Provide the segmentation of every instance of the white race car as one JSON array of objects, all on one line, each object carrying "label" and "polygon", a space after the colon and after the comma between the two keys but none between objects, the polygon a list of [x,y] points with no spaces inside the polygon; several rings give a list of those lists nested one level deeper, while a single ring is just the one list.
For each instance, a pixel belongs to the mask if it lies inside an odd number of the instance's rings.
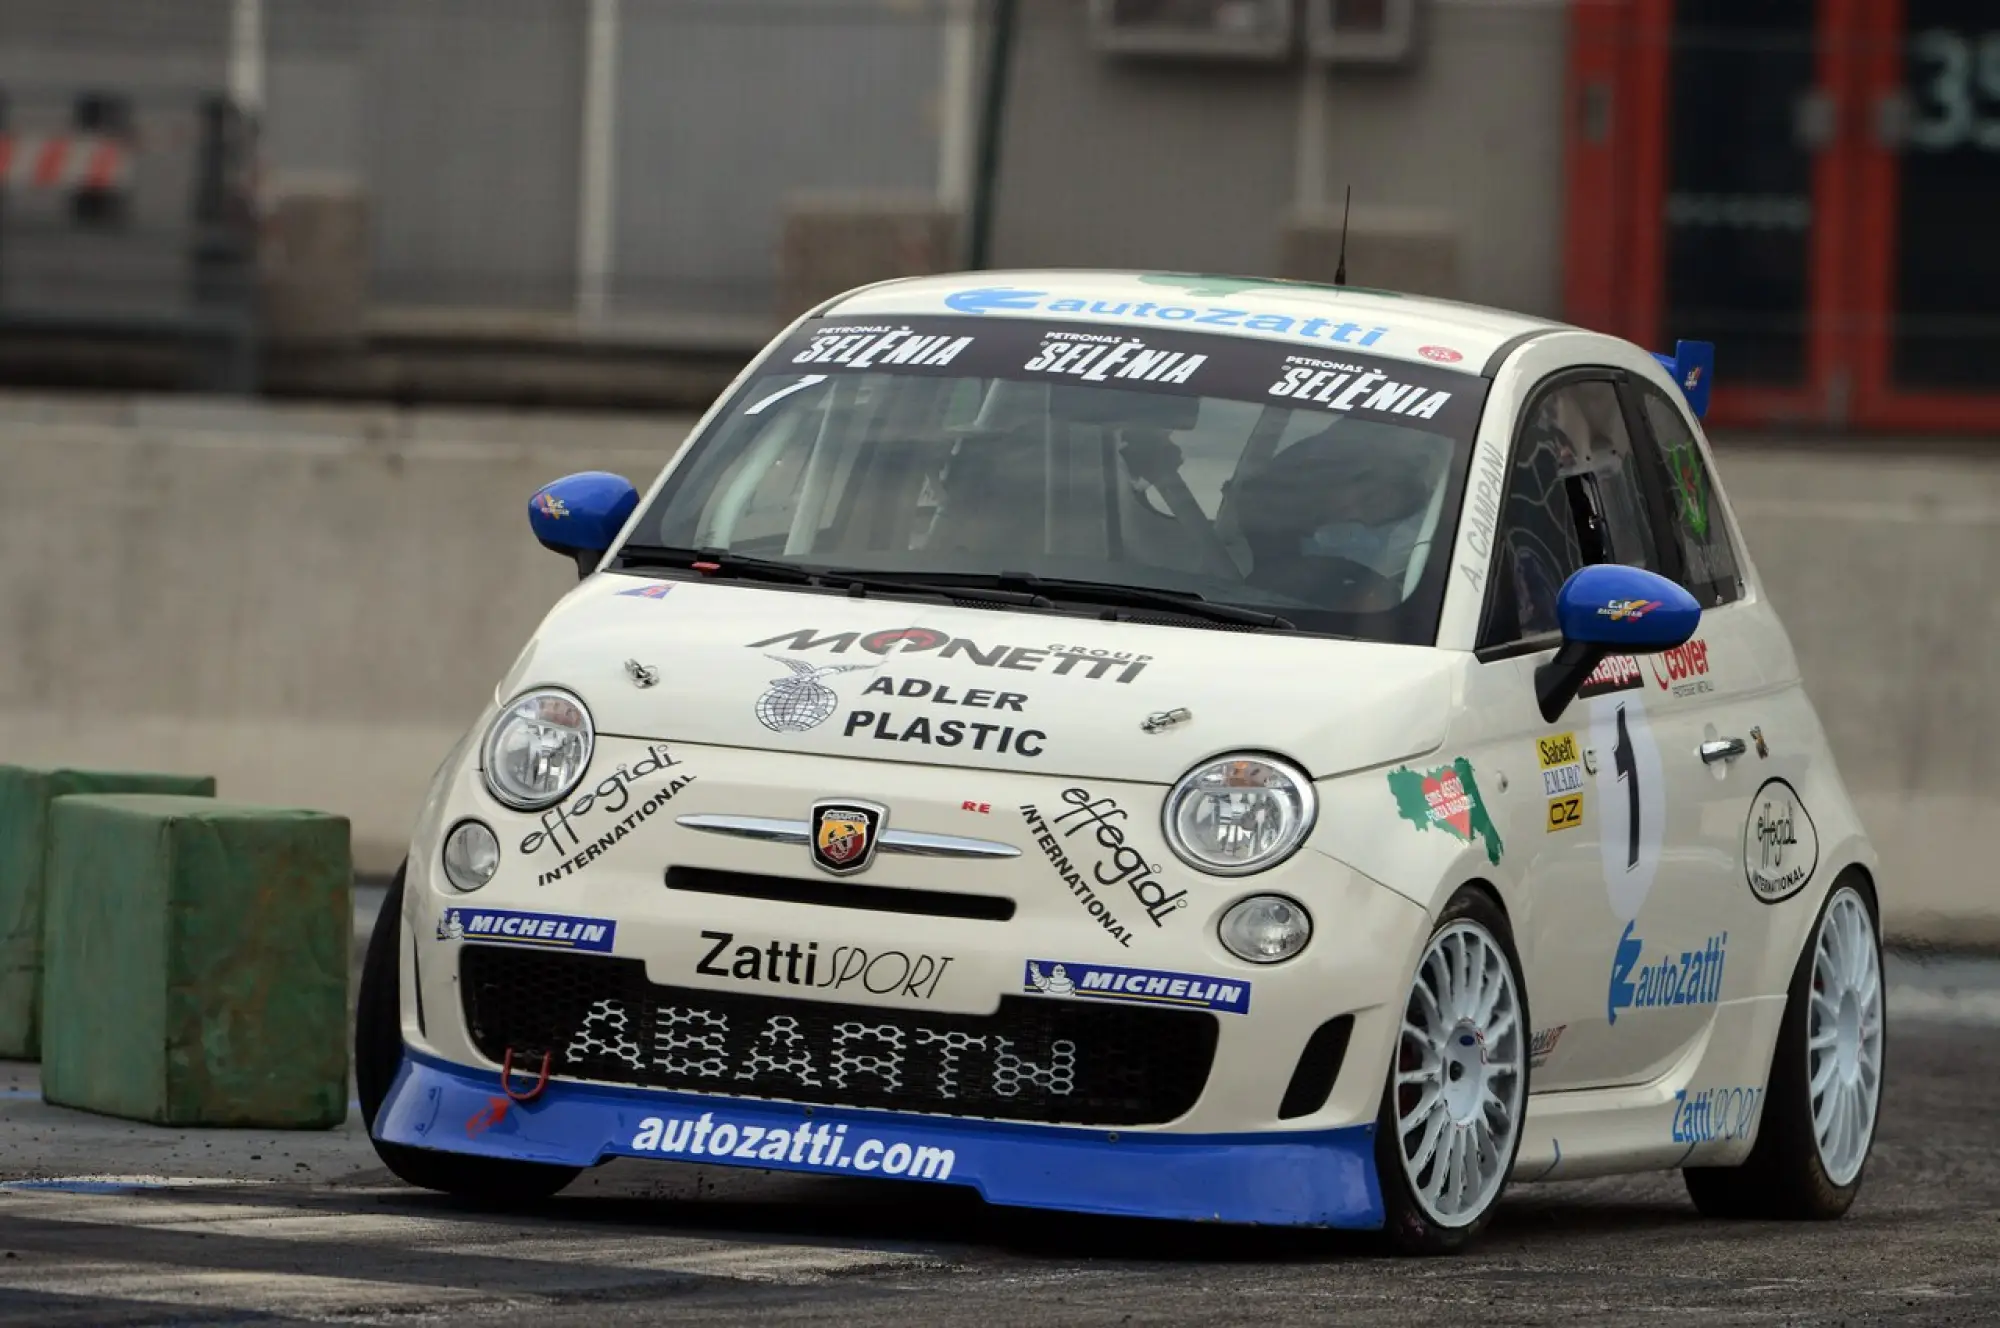
[{"label": "white race car", "polygon": [[601,472],[558,479],[529,502],[534,533],[581,569],[437,776],[367,956],[356,1048],[361,1101],[382,1160],[408,1182],[471,1196],[544,1195],[612,1156],[971,1185],[993,1203],[1164,1218],[1377,1229],[1411,1253],[1462,1248],[1517,1182],[1679,1167],[1706,1214],[1830,1218],[1852,1203],[1872,1140],[1885,1057],[1875,861],[1714,473],[1700,427],[1714,352],[1699,342],[1660,357],[1608,336],[1485,309],[1348,288],[1158,274],[1028,272],[897,280],[837,297],[784,331],[704,417],[646,493]]}]

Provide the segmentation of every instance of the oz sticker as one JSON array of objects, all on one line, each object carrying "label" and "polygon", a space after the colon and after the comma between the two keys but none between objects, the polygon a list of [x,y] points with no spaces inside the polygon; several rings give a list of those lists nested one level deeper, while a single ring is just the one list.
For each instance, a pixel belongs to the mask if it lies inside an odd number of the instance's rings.
[{"label": "oz sticker", "polygon": [[1591,746],[1597,755],[1595,774],[1601,854],[1609,904],[1618,922],[1631,922],[1637,917],[1657,874],[1663,837],[1666,803],[1662,759],[1639,696],[1625,692],[1591,700]]}]

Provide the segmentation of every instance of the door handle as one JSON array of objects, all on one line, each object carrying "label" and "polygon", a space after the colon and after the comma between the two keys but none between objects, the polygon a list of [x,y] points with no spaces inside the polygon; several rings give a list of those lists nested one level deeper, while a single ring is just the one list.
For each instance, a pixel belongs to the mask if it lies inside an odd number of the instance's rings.
[{"label": "door handle", "polygon": [[1719,761],[1733,760],[1744,755],[1747,750],[1747,745],[1744,739],[1732,737],[1706,741],[1701,744],[1699,750],[1701,758],[1705,763],[1712,764]]}]

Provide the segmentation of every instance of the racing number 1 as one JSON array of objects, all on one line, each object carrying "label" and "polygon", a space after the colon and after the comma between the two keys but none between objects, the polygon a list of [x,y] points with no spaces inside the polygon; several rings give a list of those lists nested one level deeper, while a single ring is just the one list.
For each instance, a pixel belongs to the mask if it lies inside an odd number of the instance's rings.
[{"label": "racing number 1", "polygon": [[1617,707],[1616,722],[1617,739],[1613,755],[1617,778],[1626,784],[1628,793],[1629,823],[1628,872],[1635,869],[1639,863],[1641,835],[1641,801],[1634,749],[1628,727],[1626,707],[1622,704]]}]

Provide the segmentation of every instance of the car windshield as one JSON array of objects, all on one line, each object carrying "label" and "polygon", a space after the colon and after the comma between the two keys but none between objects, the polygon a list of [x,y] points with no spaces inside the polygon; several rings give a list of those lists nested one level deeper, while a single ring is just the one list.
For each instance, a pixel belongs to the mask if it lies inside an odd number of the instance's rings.
[{"label": "car windshield", "polygon": [[777,346],[685,453],[620,552],[622,565],[661,565],[660,550],[735,554],[747,576],[758,561],[867,574],[881,581],[1028,589],[1061,607],[1154,600],[1149,616],[1175,616],[1159,593],[1276,616],[1297,630],[1419,645],[1433,642],[1467,459],[1487,384],[1472,374],[1333,348],[1246,337],[1007,318],[813,319]]}]

